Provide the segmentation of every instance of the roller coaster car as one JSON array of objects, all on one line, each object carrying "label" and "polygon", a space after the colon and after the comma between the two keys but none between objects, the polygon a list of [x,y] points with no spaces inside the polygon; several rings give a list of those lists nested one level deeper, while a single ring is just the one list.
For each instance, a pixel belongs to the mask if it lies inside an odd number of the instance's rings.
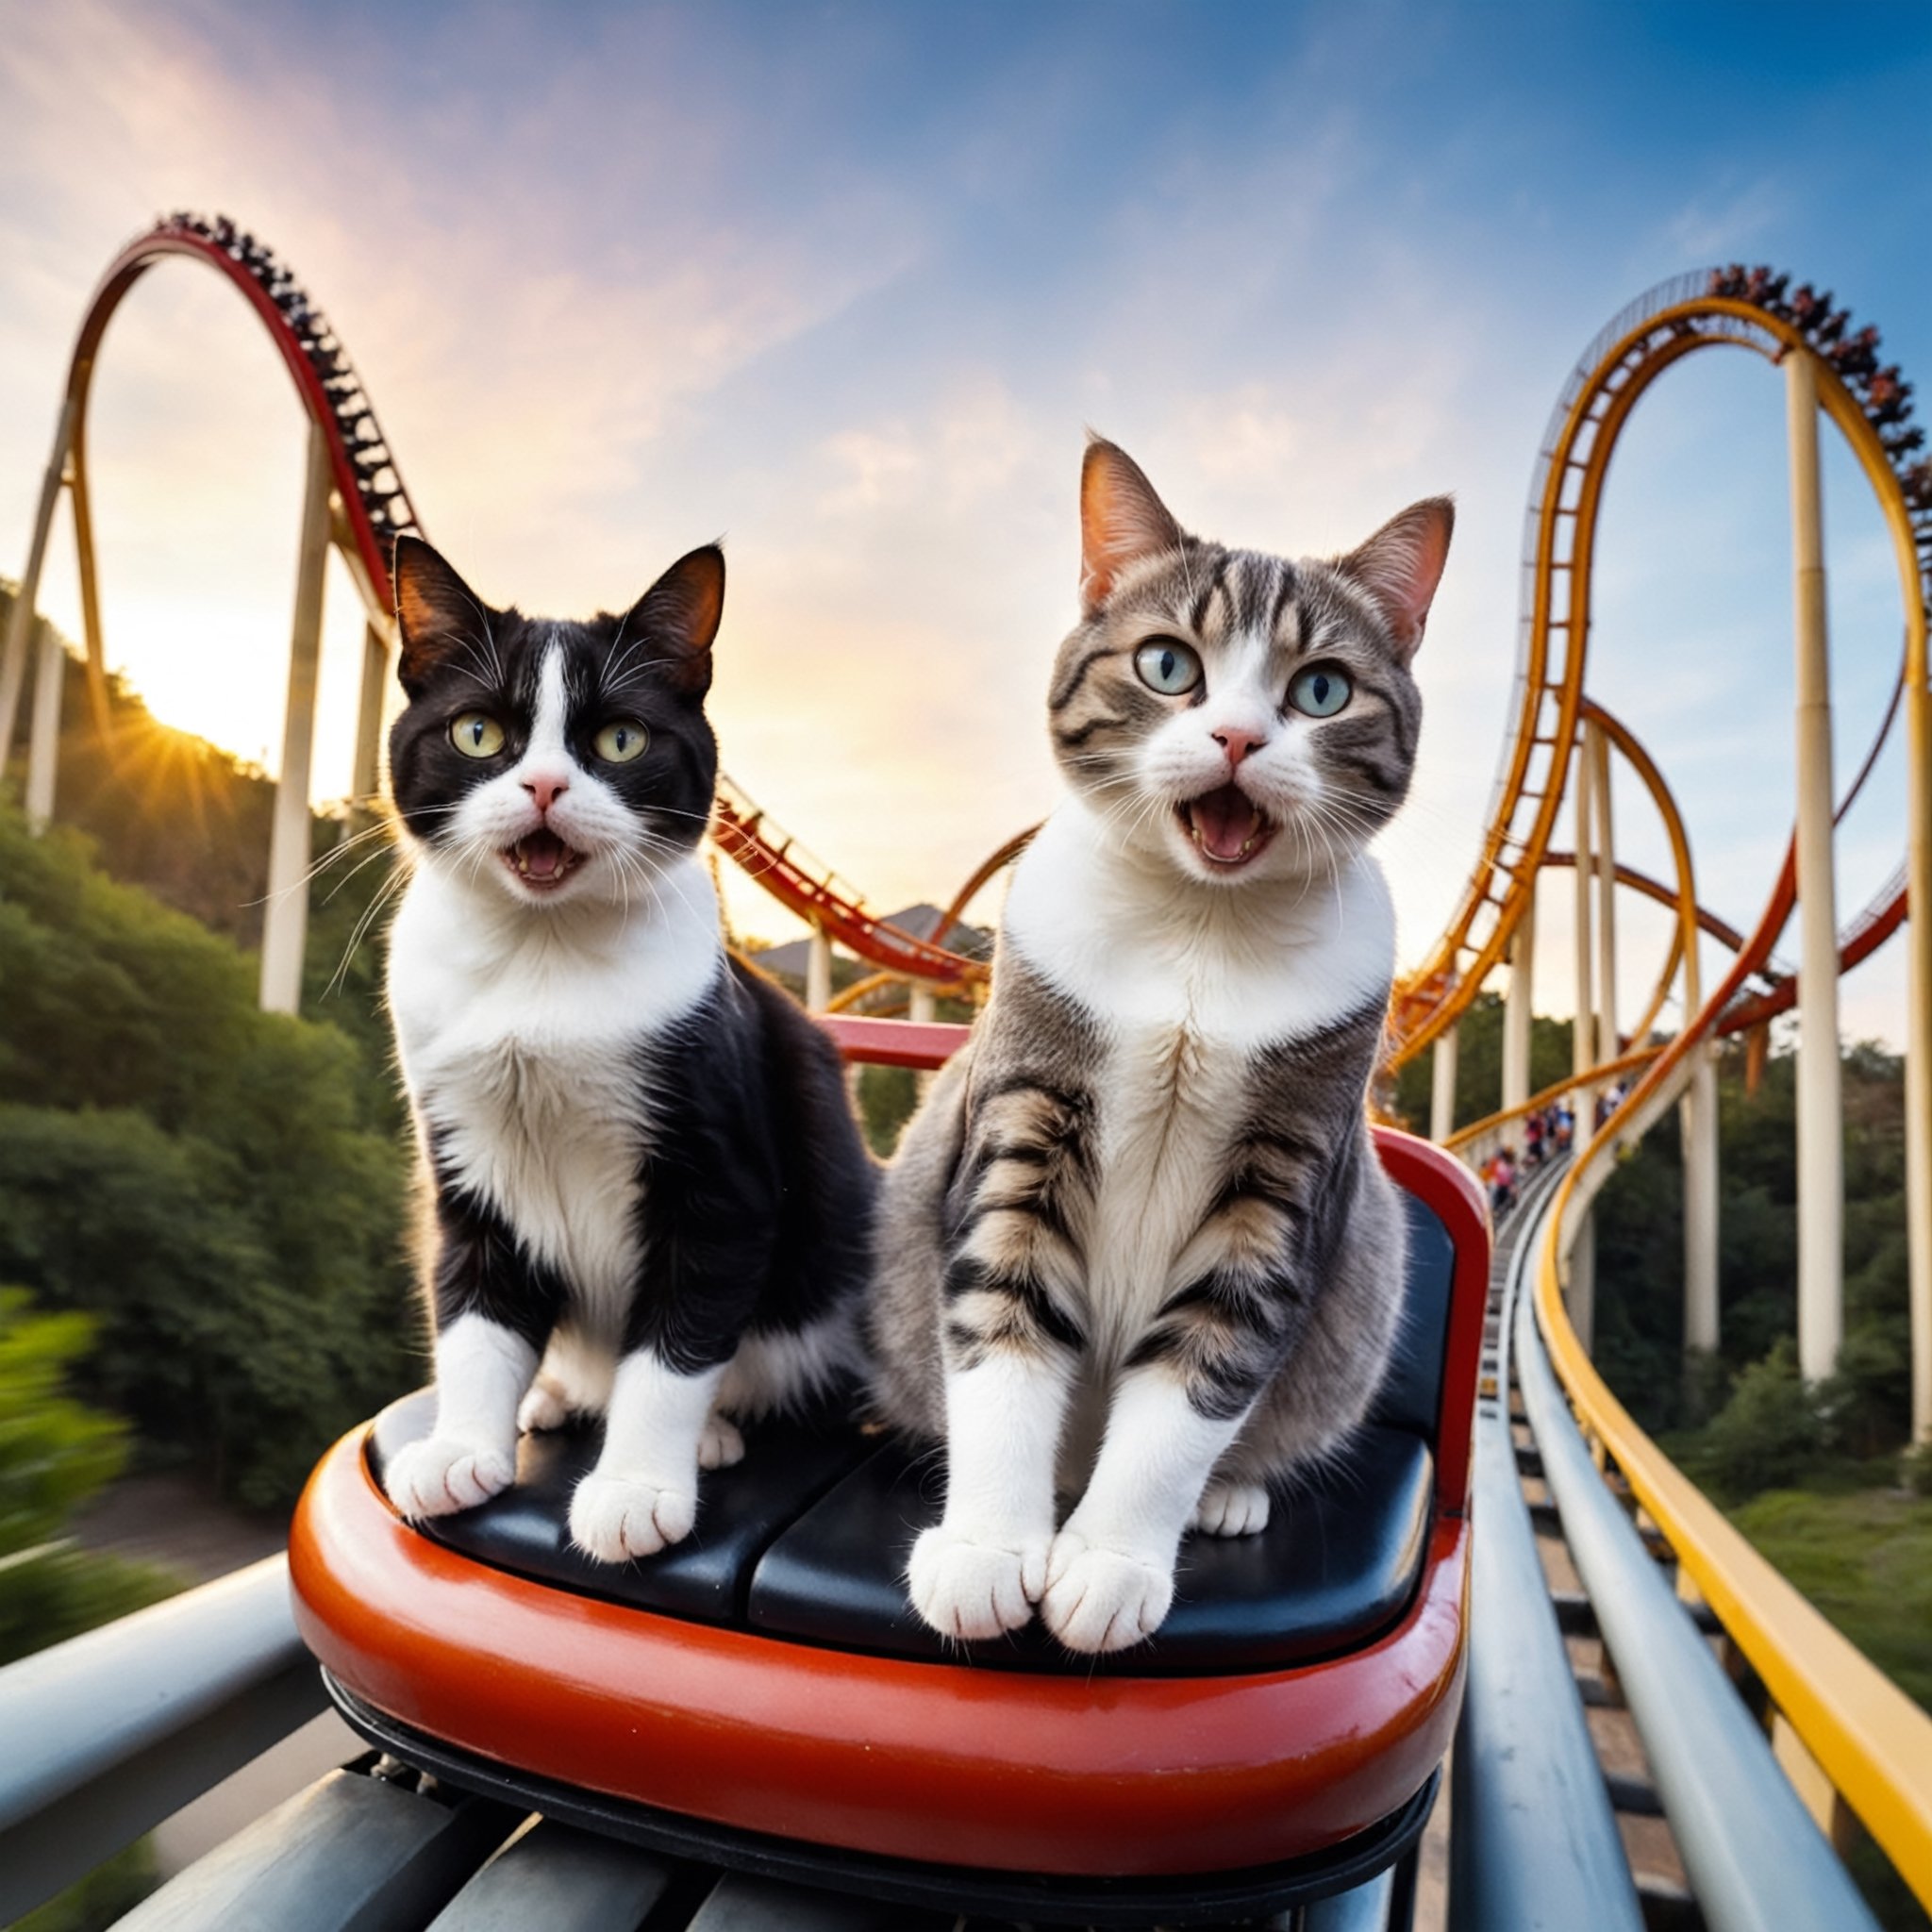
[{"label": "roller coaster car", "polygon": [[942,1503],[941,1470],[851,1425],[757,1429],[741,1466],[706,1476],[696,1536],[664,1555],[619,1569],[587,1561],[568,1544],[566,1501],[597,1446],[591,1430],[524,1440],[516,1487],[478,1509],[415,1529],[397,1518],[379,1487],[383,1461],[431,1425],[432,1395],[408,1396],[332,1449],[308,1486],[291,1539],[298,1622],[346,1719],[374,1742],[453,1783],[655,1847],[911,1905],[1115,1925],[1274,1911],[1360,1882],[1403,1856],[1424,1823],[1460,1702],[1468,1586],[1470,1449],[1491,1241],[1485,1208],[1465,1169],[1427,1142],[1377,1129],[1381,1159],[1407,1197],[1410,1241],[1404,1343],[1387,1387],[1351,1456],[1282,1502],[1262,1536],[1184,1544],[1174,1608],[1153,1642],[1102,1660],[1058,1654],[1037,1626],[996,1645],[946,1646],[910,1615],[901,1582],[908,1547]]}]

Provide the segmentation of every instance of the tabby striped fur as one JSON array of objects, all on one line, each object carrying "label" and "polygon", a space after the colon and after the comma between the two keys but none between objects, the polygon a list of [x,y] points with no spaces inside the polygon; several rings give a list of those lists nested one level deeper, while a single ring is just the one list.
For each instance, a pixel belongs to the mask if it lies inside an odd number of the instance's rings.
[{"label": "tabby striped fur", "polygon": [[[1049,691],[1052,739],[1073,791],[1020,861],[1007,906],[989,1008],[906,1134],[882,1202],[874,1329],[881,1408],[904,1429],[948,1444],[946,1512],[914,1547],[908,1581],[920,1615],[952,1637],[987,1638],[1040,1613],[1072,1649],[1118,1650],[1151,1634],[1167,1611],[1183,1531],[1250,1532],[1266,1524],[1270,1486],[1342,1445],[1372,1402],[1397,1332],[1403,1222],[1369,1141],[1363,1107],[1392,974],[1392,909],[1366,841],[1402,802],[1413,763],[1421,703],[1408,669],[1449,540],[1447,502],[1419,504],[1344,559],[1294,562],[1187,538],[1123,452],[1094,441],[1083,475],[1084,617],[1062,646]],[[1305,715],[1286,694],[1310,665],[1349,687],[1333,715]],[[1157,646],[1201,671],[1191,691],[1157,690],[1135,663]]]}]

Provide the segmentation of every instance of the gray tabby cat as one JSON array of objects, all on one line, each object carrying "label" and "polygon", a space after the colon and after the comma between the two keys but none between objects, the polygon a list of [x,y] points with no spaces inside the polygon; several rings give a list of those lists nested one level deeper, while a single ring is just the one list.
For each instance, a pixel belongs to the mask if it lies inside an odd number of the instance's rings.
[{"label": "gray tabby cat", "polygon": [[[1370,1141],[1364,1105],[1393,972],[1391,901],[1367,842],[1402,803],[1415,758],[1421,700],[1409,671],[1451,539],[1452,504],[1438,497],[1412,506],[1345,558],[1292,562],[1186,535],[1124,452],[1094,439],[1083,465],[1081,620],[1060,648],[1050,689],[1052,741],[1072,791],[1018,863],[1005,911],[991,1000],[968,1045],[940,1075],[887,1177],[873,1312],[879,1406],[899,1427],[947,1445],[944,1517],[915,1543],[908,1578],[917,1612],[942,1635],[977,1640],[1023,1625],[1035,1611],[1074,1651],[1121,1650],[1153,1634],[1168,1612],[1182,1534],[1249,1535],[1267,1524],[1271,1484],[1340,1447],[1366,1412],[1392,1351],[1403,1283],[1404,1223]],[[1060,1522],[1056,1490],[1078,1500]]]}]

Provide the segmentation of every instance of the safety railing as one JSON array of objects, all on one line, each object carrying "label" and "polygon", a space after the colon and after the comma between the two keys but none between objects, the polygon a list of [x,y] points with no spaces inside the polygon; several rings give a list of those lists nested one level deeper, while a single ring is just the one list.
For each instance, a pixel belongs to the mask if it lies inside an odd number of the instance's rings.
[{"label": "safety railing", "polygon": [[[1875,1840],[1922,1904],[1932,1909],[1932,1720],[1830,1624],[1750,1542],[1640,1428],[1599,1374],[1569,1321],[1563,1292],[1569,1248],[1622,1141],[1641,1132],[1641,1109],[1663,1097],[1640,1091],[1594,1136],[1559,1185],[1539,1227],[1534,1282],[1535,1330],[1518,1326],[1547,1351],[1552,1383],[1574,1408],[1592,1469],[1613,1464],[1737,1652],[1765,1688],[1767,1726],[1806,1785],[1810,1814],[1831,1830],[1841,1805]],[[1790,1916],[1725,1922],[1787,1925],[1815,1923]],[[1569,1412],[1554,1393],[1540,1403],[1546,1419]]]},{"label": "safety railing", "polygon": [[0,1924],[30,1911],[326,1707],[320,1674],[297,1636],[290,1606],[286,1558],[276,1557],[11,1664],[0,1674]]}]

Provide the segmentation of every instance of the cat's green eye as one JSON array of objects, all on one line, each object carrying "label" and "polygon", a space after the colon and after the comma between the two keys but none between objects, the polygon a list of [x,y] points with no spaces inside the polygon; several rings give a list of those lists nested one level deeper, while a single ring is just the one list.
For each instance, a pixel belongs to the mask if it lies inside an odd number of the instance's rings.
[{"label": "cat's green eye", "polygon": [[1306,668],[1295,675],[1288,689],[1288,702],[1295,708],[1309,716],[1324,718],[1335,715],[1347,705],[1352,694],[1352,685],[1346,675],[1333,666],[1315,665]]},{"label": "cat's green eye", "polygon": [[458,715],[450,727],[451,741],[458,750],[468,757],[480,759],[493,757],[504,748],[506,734],[501,724],[486,712],[472,711]]},{"label": "cat's green eye", "polygon": [[1138,648],[1133,661],[1138,675],[1149,688],[1163,695],[1181,695],[1194,689],[1202,680],[1203,669],[1200,658],[1193,648],[1176,639],[1161,637],[1149,640]]},{"label": "cat's green eye", "polygon": [[608,724],[597,732],[592,741],[592,748],[601,759],[614,763],[627,762],[641,756],[648,742],[648,732],[642,724],[633,719],[623,719]]}]

